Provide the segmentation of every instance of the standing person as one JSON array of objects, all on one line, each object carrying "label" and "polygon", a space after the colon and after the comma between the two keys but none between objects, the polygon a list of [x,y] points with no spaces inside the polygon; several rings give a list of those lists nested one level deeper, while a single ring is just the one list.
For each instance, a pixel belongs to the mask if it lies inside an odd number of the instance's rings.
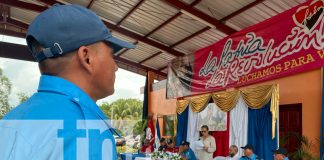
[{"label": "standing person", "polygon": [[280,148],[278,149],[273,151],[274,153],[274,160],[289,160],[288,155],[288,153],[286,149],[284,148]]},{"label": "standing person", "polygon": [[28,160],[32,159],[61,160],[74,160],[81,157],[88,159],[117,159],[117,155],[115,141],[113,135],[114,130],[106,117],[96,104],[97,100],[108,96],[114,93],[115,72],[117,71],[118,67],[113,59],[113,54],[124,48],[134,48],[135,46],[114,37],[97,15],[93,12],[83,7],[76,5],[55,5],[39,14],[29,26],[26,39],[28,47],[38,63],[41,74],[38,90],[31,98],[8,113],[0,123],[0,159],[11,160]]},{"label": "standing person", "polygon": [[181,143],[180,148],[181,148],[179,152],[179,153],[184,160],[196,160],[196,157],[193,151],[190,147],[190,143],[185,141]]},{"label": "standing person", "polygon": [[255,160],[260,159],[255,153],[254,155],[254,150],[252,145],[247,144],[246,146],[242,147],[240,147],[244,150],[243,153],[244,151],[244,156],[241,157],[240,160]]},{"label": "standing person", "polygon": [[197,159],[202,160],[212,160],[213,158],[213,154],[216,150],[216,143],[215,138],[210,135],[209,134],[209,129],[207,125],[203,125],[201,128],[202,137],[201,135],[200,140],[201,142],[202,140],[203,147],[202,149],[197,151]]}]

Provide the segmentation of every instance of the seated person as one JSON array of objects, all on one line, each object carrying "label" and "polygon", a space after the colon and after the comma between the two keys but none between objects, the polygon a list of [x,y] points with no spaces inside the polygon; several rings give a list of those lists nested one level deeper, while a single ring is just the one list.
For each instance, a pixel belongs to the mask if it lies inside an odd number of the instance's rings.
[{"label": "seated person", "polygon": [[244,149],[244,156],[243,156],[238,160],[256,160],[261,159],[255,154],[254,154],[253,150],[253,146],[248,144],[245,146],[240,148]]},{"label": "seated person", "polygon": [[194,153],[190,147],[190,143],[185,141],[183,142],[182,142],[180,146],[179,153],[181,155],[182,159],[187,160],[196,160],[196,157]]},{"label": "seated person", "polygon": [[175,146],[175,144],[172,139],[169,139],[167,142],[167,147],[165,151],[165,152],[178,153],[179,152],[179,148]]},{"label": "seated person", "polygon": [[226,158],[229,160],[239,160],[239,155],[237,154],[238,152],[238,147],[235,145],[231,145],[229,149],[229,156]]},{"label": "seated person", "polygon": [[237,155],[238,151],[238,147],[235,145],[231,145],[229,148],[229,155],[227,157],[219,156],[215,157],[214,160],[239,160],[240,158],[238,154]]},{"label": "seated person", "polygon": [[151,145],[149,140],[147,139],[145,139],[144,141],[144,145],[143,143],[141,150],[141,153],[152,153],[154,150],[153,145]]},{"label": "seated person", "polygon": [[166,139],[165,138],[161,138],[160,141],[160,145],[158,149],[158,151],[165,151],[165,150],[167,147]]},{"label": "seated person", "polygon": [[289,160],[287,154],[288,156],[288,153],[286,149],[284,148],[280,148],[278,149],[273,151],[274,153],[274,160]]}]

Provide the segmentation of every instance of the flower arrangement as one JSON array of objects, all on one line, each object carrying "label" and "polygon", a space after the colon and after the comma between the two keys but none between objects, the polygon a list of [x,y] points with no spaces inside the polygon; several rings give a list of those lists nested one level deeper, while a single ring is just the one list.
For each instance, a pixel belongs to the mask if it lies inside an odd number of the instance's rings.
[{"label": "flower arrangement", "polygon": [[153,151],[152,158],[154,160],[183,160],[183,158],[177,153],[172,153],[159,151],[155,151],[154,153]]}]

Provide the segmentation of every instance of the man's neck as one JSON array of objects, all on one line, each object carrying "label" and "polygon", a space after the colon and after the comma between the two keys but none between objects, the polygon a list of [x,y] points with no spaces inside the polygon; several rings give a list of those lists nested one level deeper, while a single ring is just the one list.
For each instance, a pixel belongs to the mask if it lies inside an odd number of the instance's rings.
[{"label": "man's neck", "polygon": [[252,158],[254,154],[254,153],[251,154],[246,157]]},{"label": "man's neck", "polygon": [[231,154],[233,155],[229,155],[229,157],[233,158],[234,157],[238,154]]}]

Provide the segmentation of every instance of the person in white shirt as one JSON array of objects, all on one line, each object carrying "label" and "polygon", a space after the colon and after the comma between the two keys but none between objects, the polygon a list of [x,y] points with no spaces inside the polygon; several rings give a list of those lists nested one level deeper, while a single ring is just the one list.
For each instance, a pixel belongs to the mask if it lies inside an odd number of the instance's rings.
[{"label": "person in white shirt", "polygon": [[240,157],[239,156],[237,153],[238,153],[238,147],[235,145],[231,145],[229,149],[229,156],[226,157],[226,160],[239,160]]},{"label": "person in white shirt", "polygon": [[201,128],[201,131],[202,137],[200,137],[200,141],[202,142],[203,146],[203,148],[202,149],[197,151],[197,159],[202,160],[213,160],[213,154],[216,150],[216,142],[214,137],[210,135],[209,134],[209,129],[207,125],[203,125]]},{"label": "person in white shirt", "polygon": [[238,147],[235,145],[231,145],[229,148],[229,155],[227,157],[221,156],[215,157],[214,160],[239,160],[240,156],[239,158],[239,154],[237,154],[238,152]]}]

